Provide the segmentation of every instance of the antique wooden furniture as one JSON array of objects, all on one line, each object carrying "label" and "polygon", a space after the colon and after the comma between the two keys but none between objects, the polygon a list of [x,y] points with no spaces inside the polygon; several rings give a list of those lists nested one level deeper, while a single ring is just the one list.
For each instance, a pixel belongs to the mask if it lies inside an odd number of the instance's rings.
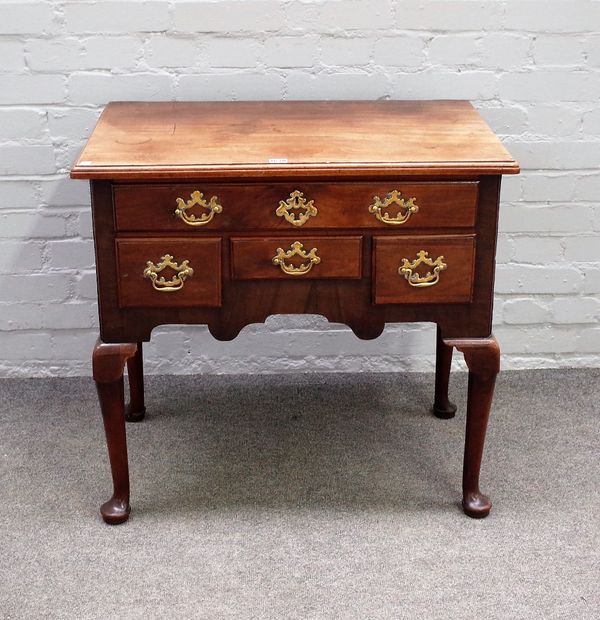
[{"label": "antique wooden furniture", "polygon": [[[479,490],[479,472],[495,378],[499,368],[499,349],[491,331],[497,221],[501,175],[518,173],[518,166],[470,104],[458,101],[412,102],[109,103],[70,176],[91,181],[100,317],[100,338],[93,354],[93,374],[98,388],[114,485],[113,497],[100,508],[107,523],[125,522],[130,512],[125,420],[138,421],[144,417],[142,342],[149,341],[153,327],[163,324],[206,324],[216,339],[233,339],[244,326],[276,313],[316,313],[349,326],[359,338],[368,339],[379,336],[387,322],[433,321],[438,327],[434,413],[441,418],[453,417],[456,408],[448,400],[448,380],[453,346],[463,352],[469,369],[469,383],[463,481],[463,510],[472,517],[486,517],[492,504]],[[123,376],[125,364],[130,376],[131,402],[125,409]]]}]

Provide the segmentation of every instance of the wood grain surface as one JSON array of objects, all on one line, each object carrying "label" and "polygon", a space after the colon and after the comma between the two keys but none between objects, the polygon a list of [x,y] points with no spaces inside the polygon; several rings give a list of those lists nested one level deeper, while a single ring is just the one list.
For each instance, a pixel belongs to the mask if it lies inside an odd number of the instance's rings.
[{"label": "wood grain surface", "polygon": [[[196,183],[192,184],[119,184],[114,186],[114,202],[116,226],[119,231],[178,231],[197,235],[203,231],[276,229],[286,231],[326,228],[369,228],[396,231],[421,228],[465,228],[474,227],[478,194],[478,182],[402,182],[398,180],[377,180],[366,183],[355,182],[323,183],[300,182],[239,184]],[[385,224],[368,211],[376,196],[383,200],[393,190],[399,191],[405,200],[414,198],[419,210],[408,218],[405,223],[397,225]],[[194,227],[175,216],[178,197],[187,202],[194,191],[200,191],[208,202],[214,195],[223,209],[207,225]],[[275,213],[281,202],[287,200],[295,190],[301,191],[306,201],[312,200],[317,213],[300,226],[296,226]],[[392,218],[405,211],[394,203],[385,210]],[[196,205],[190,211],[198,216],[208,211]],[[296,210],[296,216],[304,211]]]},{"label": "wood grain surface", "polygon": [[354,175],[358,169],[363,174],[421,174],[425,171],[442,175],[471,174],[516,174],[520,168],[471,104],[465,101],[386,101],[378,102],[352,101],[310,102],[114,102],[107,105],[83,152],[71,172],[73,178],[100,179],[145,179],[226,177],[327,176]]},{"label": "wood grain surface", "polygon": [[[232,278],[237,279],[283,279],[294,281],[329,278],[360,278],[362,259],[361,253],[362,237],[308,237],[297,235],[293,236],[267,238],[261,237],[231,238],[232,264]],[[297,241],[301,242],[305,252],[315,249],[320,262],[312,267],[308,273],[297,275],[290,275],[282,271],[279,266],[273,264],[272,259],[280,248],[285,252],[291,249],[292,244]],[[297,256],[286,260],[286,264],[290,264],[296,267],[310,262]]]}]

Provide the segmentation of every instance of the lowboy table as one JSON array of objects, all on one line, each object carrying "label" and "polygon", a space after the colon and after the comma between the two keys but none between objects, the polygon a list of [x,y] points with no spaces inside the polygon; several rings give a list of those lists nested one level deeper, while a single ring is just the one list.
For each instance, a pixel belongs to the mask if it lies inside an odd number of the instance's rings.
[{"label": "lowboy table", "polygon": [[[233,339],[246,324],[262,322],[273,313],[314,313],[349,326],[360,339],[379,337],[387,322],[433,322],[438,325],[434,415],[450,419],[457,409],[448,399],[448,382],[453,346],[464,353],[469,375],[462,504],[466,515],[485,518],[492,504],[479,490],[480,465],[500,353],[491,331],[496,238],[501,175],[520,172],[516,163],[469,103],[460,101],[366,102],[111,103],[107,106],[70,176],[91,181],[101,335],[93,353],[93,373],[100,399],[114,487],[112,498],[100,508],[106,523],[126,522],[130,512],[125,421],[138,422],[145,416],[141,343],[150,339],[152,328],[162,324],[206,324],[216,339]],[[125,408],[123,374],[127,365],[131,398]]]}]

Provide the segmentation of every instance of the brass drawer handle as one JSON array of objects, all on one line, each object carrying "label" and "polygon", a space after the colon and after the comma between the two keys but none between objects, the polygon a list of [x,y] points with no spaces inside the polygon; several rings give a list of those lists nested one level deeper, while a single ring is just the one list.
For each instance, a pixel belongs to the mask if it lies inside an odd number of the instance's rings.
[{"label": "brass drawer handle", "polygon": [[[402,263],[398,271],[399,274],[404,276],[410,285],[416,287],[426,287],[435,285],[439,282],[440,272],[446,269],[447,265],[444,262],[444,256],[437,257],[435,261],[431,259],[426,251],[420,249],[417,259],[413,261],[403,258]],[[413,272],[421,263],[433,268],[433,272],[428,271],[426,275],[422,276],[417,272]]]},{"label": "brass drawer handle", "polygon": [[[316,216],[318,212],[313,200],[307,201],[302,192],[295,189],[285,201],[280,201],[279,206],[275,212],[277,216],[282,217],[294,226],[302,226],[312,216]],[[303,212],[298,211],[303,210]]]},{"label": "brass drawer handle", "polygon": [[[313,266],[321,262],[321,258],[316,253],[318,248],[313,248],[307,253],[303,248],[303,243],[296,241],[290,246],[290,250],[285,251],[281,248],[277,248],[276,253],[272,260],[274,265],[279,265],[282,271],[287,274],[294,276],[303,275],[309,272]],[[304,263],[295,268],[293,264],[286,263],[286,259],[289,259],[296,255],[301,257],[304,260],[308,260],[308,263]]]},{"label": "brass drawer handle", "polygon": [[[166,254],[161,257],[161,261],[156,265],[151,261],[147,261],[147,266],[143,273],[144,278],[149,278],[154,289],[160,292],[174,292],[179,290],[183,287],[185,280],[193,275],[194,271],[189,265],[189,260],[185,260],[180,264],[175,263],[171,254]],[[167,281],[164,276],[158,276],[165,268],[169,268],[177,272]]]},{"label": "brass drawer handle", "polygon": [[[373,203],[368,207],[369,212],[375,215],[377,219],[385,224],[394,225],[401,225],[408,221],[411,215],[419,211],[419,206],[415,204],[416,197],[412,197],[408,199],[403,198],[400,191],[394,189],[383,200],[378,196],[373,197]],[[385,210],[393,204],[398,205],[399,209],[396,217],[391,217]]]},{"label": "brass drawer handle", "polygon": [[[213,219],[214,215],[222,212],[223,208],[218,202],[217,196],[212,196],[208,202],[204,198],[203,194],[199,191],[194,191],[191,195],[191,199],[186,202],[181,198],[176,198],[177,206],[175,213],[182,221],[191,226],[203,226],[207,224]],[[208,212],[203,212],[199,217],[193,214],[187,212],[196,205],[208,210]]]}]

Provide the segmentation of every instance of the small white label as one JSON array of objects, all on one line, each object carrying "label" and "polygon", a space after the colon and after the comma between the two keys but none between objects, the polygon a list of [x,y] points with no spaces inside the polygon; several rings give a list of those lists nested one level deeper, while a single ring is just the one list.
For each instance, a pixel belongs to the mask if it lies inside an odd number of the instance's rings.
[{"label": "small white label", "polygon": [[83,165],[84,166],[88,165],[92,165],[92,161],[90,160],[83,160],[85,161],[81,161],[79,165]]},{"label": "small white label", "polygon": [[268,161],[269,164],[286,164],[288,163],[288,159],[286,158],[270,158]]}]

